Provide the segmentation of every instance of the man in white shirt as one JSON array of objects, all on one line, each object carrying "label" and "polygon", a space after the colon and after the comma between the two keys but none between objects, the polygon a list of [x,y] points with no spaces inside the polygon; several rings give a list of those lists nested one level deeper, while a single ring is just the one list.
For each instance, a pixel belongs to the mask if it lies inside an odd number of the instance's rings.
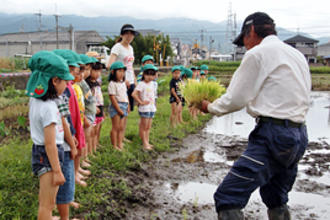
[{"label": "man in white shirt", "polygon": [[249,114],[256,119],[257,125],[250,135],[248,145],[245,151],[235,163],[214,194],[215,204],[219,220],[232,219],[239,220],[244,218],[241,209],[245,207],[253,191],[260,187],[260,194],[268,209],[268,216],[271,220],[275,219],[286,220],[291,218],[287,205],[288,199],[288,192],[292,189],[297,173],[297,165],[304,153],[308,143],[306,128],[304,121],[309,107],[311,84],[311,77],[306,59],[299,51],[277,39],[274,21],[266,14],[259,11],[248,16],[245,20],[240,34],[233,43],[239,46],[246,46],[247,51],[239,67],[235,72],[225,95],[211,103],[203,100],[202,111],[211,113],[219,116],[236,111],[246,107]]}]

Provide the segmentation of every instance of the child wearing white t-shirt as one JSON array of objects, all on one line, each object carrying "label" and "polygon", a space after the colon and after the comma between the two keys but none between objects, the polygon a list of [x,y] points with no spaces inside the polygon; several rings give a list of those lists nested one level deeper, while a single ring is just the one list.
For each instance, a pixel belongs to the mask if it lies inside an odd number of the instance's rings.
[{"label": "child wearing white t-shirt", "polygon": [[156,106],[155,102],[156,98],[156,93],[155,84],[153,81],[155,77],[158,70],[154,65],[150,64],[145,64],[142,79],[138,84],[132,95],[139,104],[139,114],[141,118],[139,125],[139,134],[142,140],[143,144],[143,148],[147,150],[152,150],[153,146],[149,142],[149,136],[153,118],[155,114],[156,110]]}]

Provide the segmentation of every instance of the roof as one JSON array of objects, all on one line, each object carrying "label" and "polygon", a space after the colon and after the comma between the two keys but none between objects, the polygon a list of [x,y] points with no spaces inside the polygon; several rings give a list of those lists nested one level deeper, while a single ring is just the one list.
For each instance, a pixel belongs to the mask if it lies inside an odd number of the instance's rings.
[{"label": "roof", "polygon": [[322,57],[325,59],[330,59],[330,55],[328,55],[326,56]]},{"label": "roof", "polygon": [[[34,42],[40,42],[40,37],[42,40],[42,42],[56,42],[56,32],[52,32],[44,31],[42,32],[21,32],[15,33],[1,34],[0,37],[0,43],[25,43],[30,41],[31,43]],[[101,37],[98,32],[94,31],[74,31],[75,41],[101,42],[104,42],[104,38]],[[59,41],[62,42],[69,42],[70,40],[70,36],[69,32],[58,32]]]},{"label": "roof", "polygon": [[306,43],[318,43],[319,41],[314,39],[303,36],[298,34],[298,35],[295,36],[286,40],[283,41],[286,43],[295,43],[299,42]]}]

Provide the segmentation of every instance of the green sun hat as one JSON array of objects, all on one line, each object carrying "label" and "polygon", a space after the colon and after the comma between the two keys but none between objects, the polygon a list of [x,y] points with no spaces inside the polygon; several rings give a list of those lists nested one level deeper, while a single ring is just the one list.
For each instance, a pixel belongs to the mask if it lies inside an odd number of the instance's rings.
[{"label": "green sun hat", "polygon": [[158,68],[152,64],[146,64],[145,66],[144,64],[143,71],[148,70],[153,70],[157,72],[158,70]]},{"label": "green sun hat", "polygon": [[185,70],[185,74],[187,77],[188,78],[192,78],[193,74],[192,70],[187,68]]},{"label": "green sun hat", "polygon": [[191,66],[190,68],[193,72],[193,70],[197,70],[197,67],[195,66]]},{"label": "green sun hat", "polygon": [[39,51],[30,58],[28,65],[32,72],[29,78],[26,89],[26,95],[37,98],[43,96],[47,92],[48,88],[48,83],[51,78],[57,77],[64,80],[74,80],[74,76],[70,74],[67,62],[61,57],[52,52],[48,51]]},{"label": "green sun hat", "polygon": [[181,67],[176,65],[177,66],[173,66],[171,70],[172,73],[177,70],[180,70],[181,72]]},{"label": "green sun hat", "polygon": [[100,61],[98,59],[94,57],[90,57],[93,62],[91,63],[96,63]]},{"label": "green sun hat", "polygon": [[149,55],[144,55],[146,56],[143,56],[142,60],[142,64],[147,61],[150,60],[152,60],[154,63],[154,59],[153,56]]},{"label": "green sun hat", "polygon": [[73,51],[64,49],[56,49],[52,51],[57,55],[61,57],[67,61],[67,65],[76,67],[80,67],[78,63],[77,64],[77,59]]},{"label": "green sun hat", "polygon": [[202,70],[200,74],[201,75],[206,75],[204,71]]},{"label": "green sun hat", "polygon": [[207,80],[212,81],[217,81],[217,79],[213,76],[211,76],[207,78],[209,79]]},{"label": "green sun hat", "polygon": [[78,53],[75,52],[70,50],[73,54],[77,64],[82,65],[86,65],[84,63],[81,59]]},{"label": "green sun hat", "polygon": [[196,66],[196,70],[200,70],[202,69],[198,66]]},{"label": "green sun hat", "polygon": [[79,54],[80,59],[85,65],[89,64],[94,63],[94,60],[90,57],[84,54]]},{"label": "green sun hat", "polygon": [[200,69],[203,70],[208,70],[208,66],[205,64],[204,64],[200,66]]},{"label": "green sun hat", "polygon": [[110,70],[124,69],[125,71],[127,69],[125,65],[120,61],[117,61],[115,62],[111,65]]}]

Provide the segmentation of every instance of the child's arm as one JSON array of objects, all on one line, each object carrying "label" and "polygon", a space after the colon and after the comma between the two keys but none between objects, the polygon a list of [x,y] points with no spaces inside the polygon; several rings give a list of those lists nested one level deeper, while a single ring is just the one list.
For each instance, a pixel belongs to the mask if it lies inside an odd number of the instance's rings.
[{"label": "child's arm", "polygon": [[179,102],[180,104],[181,100],[177,95],[175,91],[175,88],[171,88],[171,93],[176,99],[178,104]]},{"label": "child's arm", "polygon": [[60,164],[58,156],[58,152],[56,144],[56,132],[55,123],[52,123],[44,128],[45,146],[46,153],[52,168],[53,176],[53,184],[56,185],[60,185],[64,184],[65,180],[65,179],[61,170]]},{"label": "child's arm", "polygon": [[135,89],[132,94],[132,96],[139,104],[140,105],[147,105],[151,102],[147,101],[142,101],[140,98],[140,91],[139,91],[136,89]]},{"label": "child's arm", "polygon": [[62,119],[63,128],[64,132],[64,140],[69,144],[71,151],[71,159],[73,159],[75,158],[77,154],[77,150],[75,142],[70,130],[69,126],[65,118],[64,117],[60,118]]},{"label": "child's arm", "polygon": [[120,116],[123,116],[124,114],[124,113],[120,108],[118,103],[115,97],[115,95],[110,95],[110,99],[112,103],[112,104]]}]

